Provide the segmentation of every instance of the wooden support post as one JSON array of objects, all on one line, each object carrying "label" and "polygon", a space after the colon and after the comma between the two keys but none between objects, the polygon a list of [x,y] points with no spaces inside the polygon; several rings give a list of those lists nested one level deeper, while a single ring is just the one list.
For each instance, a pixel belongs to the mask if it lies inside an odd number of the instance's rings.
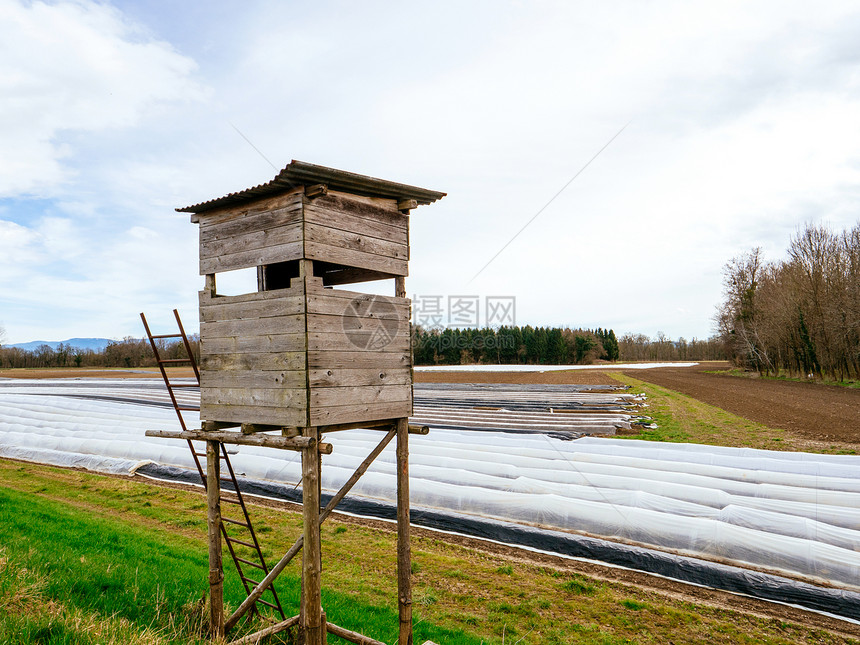
[{"label": "wooden support post", "polygon": [[405,277],[399,276],[395,278],[395,297],[404,298],[406,297]]},{"label": "wooden support post", "polygon": [[303,278],[314,277],[313,268],[313,261],[309,259],[299,259],[299,276]]},{"label": "wooden support post", "polygon": [[[246,614],[265,590],[277,577],[302,548],[304,539],[301,535],[296,542],[241,604],[225,623],[228,631]],[[396,435],[396,425],[386,434],[377,446],[359,466],[336,494],[331,499],[324,510],[320,513],[319,521],[320,526],[357,482],[366,471],[370,465],[379,455]]]},{"label": "wooden support post", "polygon": [[[320,455],[315,446],[302,450],[303,530],[302,594],[303,610],[301,621],[304,638],[304,645],[324,645],[326,641],[326,633],[322,623],[321,590],[321,552],[319,519],[320,513]],[[316,445],[318,437],[318,428],[309,426],[306,430],[306,436],[311,437]]]},{"label": "wooden support post", "polygon": [[205,275],[205,281],[204,290],[208,296],[213,297],[216,295],[217,288],[216,287],[216,275],[213,273]]},{"label": "wooden support post", "polygon": [[398,419],[397,426],[397,443],[396,447],[397,465],[397,526],[398,530],[397,555],[399,622],[399,634],[398,645],[413,645],[412,614],[411,566],[410,523],[409,469],[408,456],[408,418]]},{"label": "wooden support post", "polygon": [[223,572],[221,542],[220,474],[220,447],[218,441],[206,441],[207,469],[207,518],[209,553],[210,614],[210,623],[212,636],[216,641],[224,638]]}]

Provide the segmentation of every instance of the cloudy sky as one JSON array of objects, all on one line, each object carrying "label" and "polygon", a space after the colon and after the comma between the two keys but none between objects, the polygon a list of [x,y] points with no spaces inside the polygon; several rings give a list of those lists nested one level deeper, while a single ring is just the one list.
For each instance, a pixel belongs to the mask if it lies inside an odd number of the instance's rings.
[{"label": "cloudy sky", "polygon": [[[731,257],[759,245],[770,259],[780,258],[797,227],[812,221],[840,229],[856,224],[860,213],[860,5],[856,2],[444,2],[211,2],[127,1],[25,2],[0,0],[0,322],[10,342],[96,336],[115,338],[141,335],[138,311],[166,324],[175,306],[194,330],[198,277],[196,227],[174,209],[270,180],[292,158],[448,192],[444,200],[413,212],[409,295],[515,296],[518,324],[608,327],[624,332],[707,338],[721,293],[721,268]],[[475,274],[623,128],[621,134],[475,279]]]}]

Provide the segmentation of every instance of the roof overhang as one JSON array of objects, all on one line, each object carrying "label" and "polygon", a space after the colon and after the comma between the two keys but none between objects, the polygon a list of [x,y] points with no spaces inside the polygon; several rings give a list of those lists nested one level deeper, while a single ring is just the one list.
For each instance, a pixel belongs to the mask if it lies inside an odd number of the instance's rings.
[{"label": "roof overhang", "polygon": [[323,184],[330,190],[372,197],[388,198],[400,200],[414,200],[420,205],[426,205],[444,197],[446,193],[434,191],[299,161],[292,160],[272,181],[218,198],[182,208],[176,208],[176,212],[200,213],[223,207],[239,205],[292,190],[298,187]]}]

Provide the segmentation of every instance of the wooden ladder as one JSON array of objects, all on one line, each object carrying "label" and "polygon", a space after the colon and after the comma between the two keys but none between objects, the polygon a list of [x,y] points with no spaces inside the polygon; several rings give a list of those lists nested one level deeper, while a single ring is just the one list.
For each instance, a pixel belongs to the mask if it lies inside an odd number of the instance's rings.
[{"label": "wooden ladder", "polygon": [[[233,519],[222,516],[220,529],[245,590],[248,595],[260,583],[244,573],[243,565],[262,571],[264,577],[269,573],[237,479],[224,443],[219,441],[220,451],[219,458],[226,465],[229,477],[221,476],[221,481],[232,486],[232,491],[222,489],[220,500],[222,504],[238,506],[241,511],[241,519]],[[183,327],[178,311],[173,309],[179,333],[153,335],[144,314],[140,315],[157,363],[183,432],[188,430],[182,412],[199,411],[200,407],[179,404],[173,388],[200,388],[200,373],[189,341]],[[186,353],[186,358],[162,359],[157,341],[166,339],[181,339]],[[165,369],[165,365],[191,365],[197,383],[178,383],[171,381]],[[267,590],[271,595],[271,601],[258,598],[256,603],[270,607],[280,614],[282,619],[287,619],[274,586],[270,585]],[[206,456],[205,452],[198,452],[191,440],[187,441],[205,491],[206,485],[206,477],[205,470],[200,458]],[[247,535],[247,540],[231,536],[227,529],[227,524],[239,531],[244,530]],[[243,558],[237,551],[237,547],[243,547],[252,554]],[[234,496],[224,496],[225,492],[232,492]]]}]

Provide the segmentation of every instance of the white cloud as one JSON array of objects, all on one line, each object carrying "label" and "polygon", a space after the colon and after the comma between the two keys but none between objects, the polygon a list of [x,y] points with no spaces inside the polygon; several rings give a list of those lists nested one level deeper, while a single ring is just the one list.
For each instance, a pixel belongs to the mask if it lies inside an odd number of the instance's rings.
[{"label": "white cloud", "polygon": [[[720,292],[720,268],[729,258],[757,244],[772,258],[781,254],[797,225],[825,219],[838,228],[852,224],[860,210],[860,130],[860,15],[853,3],[759,2],[692,3],[667,1],[650,3],[361,3],[216,3],[207,12],[184,5],[131,4],[161,30],[153,35],[107,3],[6,3],[0,9],[6,37],[0,45],[0,145],[16,153],[0,157],[0,195],[45,194],[53,198],[41,213],[0,212],[0,247],[18,262],[0,261],[0,277],[29,272],[23,287],[0,286],[0,308],[11,337],[15,322],[54,324],[41,306],[61,305],[77,336],[138,334],[135,313],[194,307],[197,288],[196,228],[171,210],[268,180],[275,172],[230,126],[231,121],[278,167],[295,158],[449,192],[447,199],[417,211],[412,219],[410,294],[516,295],[521,323],[608,326],[623,331],[706,337]],[[630,118],[632,124],[473,284],[468,280]],[[27,309],[6,313],[25,296]]]},{"label": "white cloud", "polygon": [[51,194],[58,184],[75,173],[72,165],[67,163],[76,150],[64,144],[63,137],[71,131],[96,132],[134,125],[162,104],[199,98],[206,92],[190,78],[196,66],[191,59],[178,53],[170,44],[152,39],[123,18],[122,14],[107,4],[91,2],[20,2],[12,0],[0,3],[0,23],[4,35],[0,43],[0,91],[4,98],[0,106],[0,148],[13,153],[0,156],[0,197],[28,193]]}]

